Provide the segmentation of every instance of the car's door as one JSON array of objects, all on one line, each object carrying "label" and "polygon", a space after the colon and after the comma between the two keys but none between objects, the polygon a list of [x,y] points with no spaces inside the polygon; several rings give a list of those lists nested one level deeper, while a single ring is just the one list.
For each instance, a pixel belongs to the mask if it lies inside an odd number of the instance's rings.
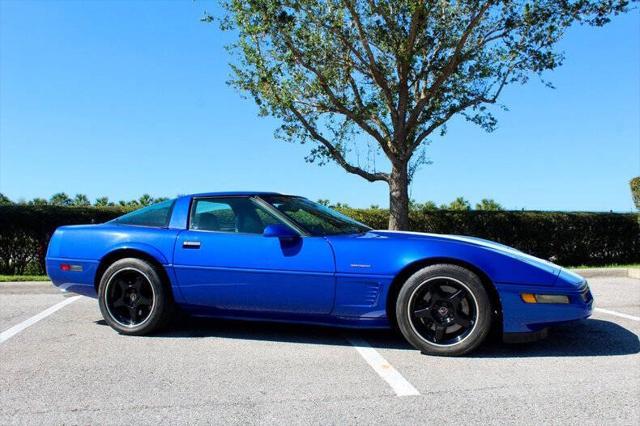
[{"label": "car's door", "polygon": [[190,210],[189,229],[180,233],[175,246],[174,265],[181,292],[188,303],[230,310],[283,312],[326,314],[332,310],[334,301],[335,267],[332,249],[324,238],[304,236],[293,241],[286,241],[261,235],[265,226],[284,222],[251,197],[209,197],[194,199]]}]

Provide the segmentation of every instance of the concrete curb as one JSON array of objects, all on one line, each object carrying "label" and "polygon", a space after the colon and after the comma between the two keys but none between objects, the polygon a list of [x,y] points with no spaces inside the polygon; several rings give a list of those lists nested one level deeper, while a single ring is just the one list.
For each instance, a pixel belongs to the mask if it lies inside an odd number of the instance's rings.
[{"label": "concrete curb", "polygon": [[600,277],[627,277],[636,279],[640,279],[640,268],[586,268],[582,269],[570,269],[574,272],[580,275],[585,278]]},{"label": "concrete curb", "polygon": [[50,281],[25,281],[21,282],[0,282],[0,294],[56,294],[61,292],[58,288],[54,287]]}]

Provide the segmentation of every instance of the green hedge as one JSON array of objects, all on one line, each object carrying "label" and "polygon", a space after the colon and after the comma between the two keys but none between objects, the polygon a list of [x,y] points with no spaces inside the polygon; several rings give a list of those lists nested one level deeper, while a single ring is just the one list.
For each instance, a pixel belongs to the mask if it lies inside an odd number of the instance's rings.
[{"label": "green hedge", "polygon": [[88,207],[38,206],[20,205],[0,205],[0,274],[15,275],[44,273],[45,267],[44,259],[48,242],[56,228],[63,225],[101,223],[122,215],[125,211],[119,208],[111,207],[104,208]]},{"label": "green hedge", "polygon": [[[581,265],[597,265],[640,263],[640,224],[636,214],[602,213],[579,213],[524,211],[479,211],[413,210],[410,216],[410,226],[413,231],[467,235],[493,240],[566,266]],[[44,272],[44,258],[48,241],[57,226],[72,224],[101,223],[123,214],[124,210],[116,208],[39,206],[10,205],[0,207],[0,274],[35,274]],[[377,229],[385,229],[388,221],[388,211],[381,209],[362,209],[338,208],[344,213]]]}]

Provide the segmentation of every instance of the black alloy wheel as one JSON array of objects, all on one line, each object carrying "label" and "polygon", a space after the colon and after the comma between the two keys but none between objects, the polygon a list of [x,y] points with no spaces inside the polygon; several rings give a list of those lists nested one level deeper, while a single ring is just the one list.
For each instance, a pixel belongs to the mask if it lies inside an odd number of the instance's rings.
[{"label": "black alloy wheel", "polygon": [[420,269],[407,279],[398,294],[395,307],[395,318],[399,329],[409,343],[426,354],[432,355],[451,356],[463,355],[471,351],[483,342],[491,328],[492,307],[486,290],[482,282],[475,273],[458,265],[446,264],[435,264]]},{"label": "black alloy wheel", "polygon": [[99,288],[99,305],[103,316],[108,325],[120,333],[128,335],[143,335],[151,333],[166,324],[173,314],[173,304],[168,283],[164,283],[159,268],[144,260],[136,258],[125,258],[116,261],[109,266],[101,277]]},{"label": "black alloy wheel", "polygon": [[477,302],[471,292],[459,281],[449,277],[434,277],[425,282],[415,290],[411,298],[410,317],[411,324],[420,336],[433,344],[448,345],[458,343],[470,334],[477,321]]},{"label": "black alloy wheel", "polygon": [[148,277],[139,270],[132,268],[123,268],[113,275],[107,284],[106,293],[106,306],[114,320],[124,326],[130,327],[137,326],[147,321],[152,311],[154,297],[153,288]]}]

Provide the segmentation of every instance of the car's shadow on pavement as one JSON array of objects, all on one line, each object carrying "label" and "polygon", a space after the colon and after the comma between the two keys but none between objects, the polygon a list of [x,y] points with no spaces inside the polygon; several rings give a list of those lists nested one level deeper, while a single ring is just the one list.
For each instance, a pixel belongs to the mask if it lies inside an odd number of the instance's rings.
[{"label": "car's shadow on pavement", "polygon": [[[194,318],[182,318],[160,333],[156,333],[152,337],[173,338],[199,338],[214,337],[232,339],[325,345],[350,345],[346,338],[353,336],[364,338],[372,347],[382,349],[409,350],[415,351],[398,332],[391,330],[350,330],[328,327],[294,324]],[[486,343],[467,356],[471,358],[555,357],[588,356],[607,356],[635,354],[640,352],[640,340],[636,334],[613,322],[596,319],[590,319],[574,324],[552,328],[547,338],[536,342],[521,344],[505,344],[496,336],[491,336]],[[106,325],[102,320],[95,323]]]},{"label": "car's shadow on pavement", "polygon": [[589,319],[577,323],[554,327],[549,330],[549,336],[545,339],[525,344],[507,344],[491,341],[479,348],[471,357],[486,358],[539,357],[603,356],[609,356],[635,354],[640,352],[640,341],[638,335],[627,329],[613,322],[596,319]]}]

